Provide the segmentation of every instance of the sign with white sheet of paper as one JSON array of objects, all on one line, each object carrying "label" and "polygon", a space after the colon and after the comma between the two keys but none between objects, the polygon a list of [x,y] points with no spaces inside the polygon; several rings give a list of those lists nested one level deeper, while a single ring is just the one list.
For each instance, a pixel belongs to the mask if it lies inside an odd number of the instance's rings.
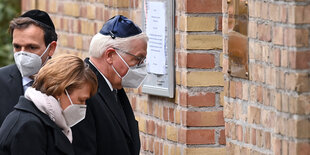
[{"label": "sign with white sheet of paper", "polygon": [[165,46],[166,38],[166,31],[165,27],[166,25],[166,21],[165,17],[166,15],[165,4],[162,2],[149,2],[147,6],[147,10],[148,10],[147,14],[146,23],[146,33],[149,38],[147,50],[147,69],[149,73],[158,74],[166,74],[166,44]]}]

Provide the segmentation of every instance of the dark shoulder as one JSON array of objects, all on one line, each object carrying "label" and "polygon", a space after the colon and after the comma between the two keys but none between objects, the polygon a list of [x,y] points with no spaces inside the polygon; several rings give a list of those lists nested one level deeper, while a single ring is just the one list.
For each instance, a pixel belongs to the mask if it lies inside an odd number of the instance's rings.
[{"label": "dark shoulder", "polygon": [[[39,136],[37,135],[44,136],[45,126],[40,119],[35,115],[29,112],[24,111],[20,110],[14,110],[7,116],[2,125],[0,129],[0,140],[1,141],[10,139],[10,140],[17,136],[26,136],[24,137],[33,136]],[[5,139],[1,140],[3,137]]]},{"label": "dark shoulder", "polygon": [[24,127],[31,126],[38,126],[36,127],[42,126],[40,127],[44,126],[44,125],[40,119],[39,117],[32,113],[26,111],[20,110],[15,110],[9,114],[3,123],[3,127],[7,126],[13,130],[14,129],[24,129]]},{"label": "dark shoulder", "polygon": [[12,65],[8,65],[0,68],[0,72],[2,73],[7,72],[9,72],[13,69],[17,69],[17,66],[14,64],[10,64]]},{"label": "dark shoulder", "polygon": [[19,72],[17,66],[14,64],[10,64],[12,65],[5,66],[0,68],[0,82],[3,81],[1,82],[5,82],[7,81],[9,76],[12,75],[17,75],[17,72]]}]

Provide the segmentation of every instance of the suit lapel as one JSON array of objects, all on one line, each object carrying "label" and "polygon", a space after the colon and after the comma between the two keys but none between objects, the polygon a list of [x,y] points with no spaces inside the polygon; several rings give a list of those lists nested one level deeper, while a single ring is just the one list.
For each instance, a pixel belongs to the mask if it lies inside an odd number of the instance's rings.
[{"label": "suit lapel", "polygon": [[89,59],[84,60],[90,65],[90,67],[96,75],[98,79],[98,86],[99,84],[98,92],[97,92],[100,97],[102,101],[102,103],[106,104],[109,109],[115,118],[123,129],[123,130],[128,136],[131,140],[132,140],[126,117],[123,111],[123,110],[119,104],[119,103],[116,102],[116,99],[112,91],[110,91],[110,87],[108,85],[105,80],[100,73],[89,61]]},{"label": "suit lapel", "polygon": [[11,87],[8,87],[10,94],[14,94],[15,95],[10,97],[13,98],[18,101],[19,97],[20,96],[24,94],[24,92],[22,84],[22,78],[20,73],[16,65],[13,65],[11,70],[10,71],[8,78],[8,85]]}]

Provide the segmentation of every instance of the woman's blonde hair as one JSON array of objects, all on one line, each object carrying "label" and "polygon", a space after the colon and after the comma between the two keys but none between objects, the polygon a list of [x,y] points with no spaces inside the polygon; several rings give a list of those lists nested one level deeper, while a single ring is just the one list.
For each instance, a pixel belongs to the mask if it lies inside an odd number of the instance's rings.
[{"label": "woman's blonde hair", "polygon": [[96,93],[98,85],[97,78],[96,76],[89,67],[88,64],[84,63],[83,60],[76,56],[67,54],[63,55],[48,60],[46,64],[42,67],[36,76],[34,82],[33,87],[37,90],[48,95],[55,97],[55,98],[63,93],[65,89],[70,93],[75,89],[80,88],[85,84],[88,84],[90,87],[91,93],[90,91],[90,96],[92,96]]}]

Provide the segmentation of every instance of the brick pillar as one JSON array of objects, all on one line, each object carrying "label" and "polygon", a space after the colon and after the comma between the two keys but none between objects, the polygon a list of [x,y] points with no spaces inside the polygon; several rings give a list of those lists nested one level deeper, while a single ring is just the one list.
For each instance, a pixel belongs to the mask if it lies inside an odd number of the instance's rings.
[{"label": "brick pillar", "polygon": [[227,72],[229,59],[227,46],[228,18],[227,0],[223,0],[223,10],[225,18],[223,18],[224,49],[223,70],[225,74],[225,94],[224,107],[225,125],[227,145],[227,154],[282,154],[297,155],[309,154],[310,148],[310,123],[309,119],[310,109],[310,43],[309,36],[310,24],[310,19],[308,15],[310,10],[310,3],[306,0],[291,1],[281,0],[277,1],[271,0],[248,0],[249,16],[248,30],[249,44],[249,79],[242,79],[234,77],[230,77]]},{"label": "brick pillar", "polygon": [[181,121],[178,126],[178,142],[181,146],[182,154],[225,154],[225,146],[223,110],[223,92],[224,81],[221,62],[222,54],[222,35],[221,31],[222,13],[222,0],[208,0],[204,1],[198,0],[178,0],[176,7],[176,73],[177,109],[179,109]]}]

